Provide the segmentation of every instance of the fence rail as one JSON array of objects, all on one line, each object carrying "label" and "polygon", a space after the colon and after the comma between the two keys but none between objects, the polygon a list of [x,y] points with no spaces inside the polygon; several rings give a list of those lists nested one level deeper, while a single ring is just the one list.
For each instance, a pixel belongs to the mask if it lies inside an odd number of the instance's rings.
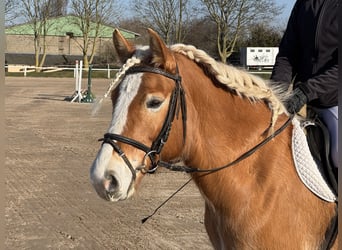
[{"label": "fence rail", "polygon": [[[74,79],[76,76],[76,66],[77,65],[68,67],[62,66],[58,66],[42,67],[38,67],[26,65],[5,65],[5,71],[11,73],[22,73],[26,78],[27,74],[27,73],[34,72],[38,69],[40,72],[45,73],[49,73],[61,71],[73,71],[74,75]],[[119,68],[110,68],[108,64],[107,68],[92,68],[92,71],[102,71],[107,72],[107,78],[110,79],[111,77],[111,72],[113,71],[115,72],[119,70]],[[82,70],[86,70],[88,69],[84,69]]]},{"label": "fence rail", "polygon": [[[45,67],[39,67],[24,65],[5,65],[5,68],[6,72],[18,73],[22,73],[24,77],[26,77],[28,73],[37,71],[35,69],[39,69],[41,73],[45,74],[46,73],[47,74],[60,71],[72,71],[73,73],[73,78],[76,78],[76,72],[77,70],[76,65],[70,65],[66,67],[64,66],[66,65],[61,66]],[[249,68],[251,69],[246,69],[249,73],[259,75],[263,75],[263,78],[267,78],[268,79],[272,72],[272,68],[266,68],[262,70],[258,69],[253,69]],[[109,65],[105,68],[96,68],[92,67],[92,71],[99,71],[106,72],[106,78],[109,79],[113,77],[112,72],[116,73],[119,69],[120,68],[110,68]],[[84,68],[83,68],[83,70],[89,70]]]}]

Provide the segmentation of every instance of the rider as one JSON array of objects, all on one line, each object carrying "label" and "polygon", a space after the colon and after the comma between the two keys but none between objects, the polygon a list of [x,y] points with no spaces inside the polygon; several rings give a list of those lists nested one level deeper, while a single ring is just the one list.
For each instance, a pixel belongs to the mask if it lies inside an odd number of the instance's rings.
[{"label": "rider", "polygon": [[289,85],[293,80],[293,88],[291,96],[285,104],[287,111],[292,114],[297,113],[306,103],[309,110],[313,109],[329,129],[331,149],[330,155],[334,166],[338,167],[338,94],[338,27],[337,20],[338,0],[297,0],[293,8],[284,34],[280,43],[279,50],[271,77],[274,82]]}]

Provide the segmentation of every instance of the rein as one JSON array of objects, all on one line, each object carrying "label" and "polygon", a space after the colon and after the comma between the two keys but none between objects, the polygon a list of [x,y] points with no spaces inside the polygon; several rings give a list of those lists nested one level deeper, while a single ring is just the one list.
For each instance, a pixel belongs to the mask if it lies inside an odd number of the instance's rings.
[{"label": "rein", "polygon": [[219,171],[234,165],[249,157],[251,155],[278,135],[289,125],[292,120],[294,116],[295,115],[291,115],[285,123],[273,133],[256,145],[247,151],[231,162],[225,165],[218,167],[210,169],[206,169],[192,168],[190,167],[173,164],[167,163],[169,162],[159,161],[158,165],[173,171],[177,171],[189,173],[208,173],[208,174]]}]

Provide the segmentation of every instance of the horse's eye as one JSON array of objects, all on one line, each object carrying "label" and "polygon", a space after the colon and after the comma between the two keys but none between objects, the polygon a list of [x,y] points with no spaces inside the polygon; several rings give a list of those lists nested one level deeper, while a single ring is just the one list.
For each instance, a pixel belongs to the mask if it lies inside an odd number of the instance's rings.
[{"label": "horse's eye", "polygon": [[148,100],[146,104],[147,108],[152,109],[156,109],[160,107],[163,102],[163,101],[159,99],[154,98],[149,100]]}]

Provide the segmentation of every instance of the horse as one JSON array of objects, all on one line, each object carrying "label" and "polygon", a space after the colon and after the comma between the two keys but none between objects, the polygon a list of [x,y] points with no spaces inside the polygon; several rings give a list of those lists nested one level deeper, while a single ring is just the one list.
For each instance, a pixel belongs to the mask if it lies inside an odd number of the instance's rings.
[{"label": "horse", "polygon": [[149,46],[137,46],[124,38],[117,29],[113,33],[113,43],[123,66],[105,95],[111,95],[113,111],[109,129],[102,139],[103,143],[90,169],[90,179],[98,195],[108,201],[114,202],[128,199],[134,194],[145,175],[157,171],[160,166],[172,170],[185,171],[190,175],[203,197],[205,205],[204,222],[207,233],[214,249],[320,249],[325,247],[337,250],[338,244],[336,240],[327,246],[325,236],[336,213],[336,203],[323,201],[305,187],[296,173],[291,152],[292,120],[296,118],[287,113],[280,94],[281,90],[276,88],[269,82],[236,67],[218,62],[203,51],[191,45],[177,44],[167,46],[154,30],[148,29],[150,39]]}]

